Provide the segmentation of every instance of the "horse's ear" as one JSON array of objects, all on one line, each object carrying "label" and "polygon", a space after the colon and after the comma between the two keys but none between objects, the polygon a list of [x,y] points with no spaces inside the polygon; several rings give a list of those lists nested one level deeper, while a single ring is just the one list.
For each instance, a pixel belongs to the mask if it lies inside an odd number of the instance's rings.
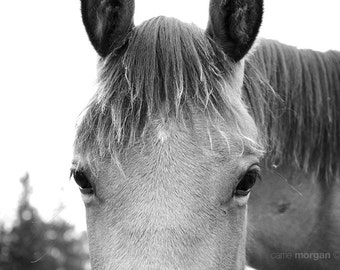
[{"label": "horse's ear", "polygon": [[236,62],[242,59],[250,49],[256,38],[262,21],[263,9],[263,0],[210,0],[209,20],[207,30],[207,34],[223,48],[224,52]]},{"label": "horse's ear", "polygon": [[90,40],[92,44],[100,56],[103,57],[107,56],[111,51],[123,45],[126,37],[134,25],[133,21],[134,11],[134,0],[81,0],[81,9],[83,22],[84,24]]}]

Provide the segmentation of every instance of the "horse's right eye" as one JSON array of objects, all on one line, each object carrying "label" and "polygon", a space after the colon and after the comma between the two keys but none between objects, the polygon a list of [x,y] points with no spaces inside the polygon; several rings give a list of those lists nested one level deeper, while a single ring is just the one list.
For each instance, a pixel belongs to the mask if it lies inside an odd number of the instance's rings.
[{"label": "horse's right eye", "polygon": [[94,192],[93,188],[86,175],[83,171],[79,170],[71,170],[71,177],[73,176],[74,179],[80,190],[82,194],[87,195],[92,195]]},{"label": "horse's right eye", "polygon": [[244,197],[248,195],[258,179],[260,178],[260,173],[259,169],[255,168],[248,171],[243,177],[236,188],[234,194],[239,197]]}]

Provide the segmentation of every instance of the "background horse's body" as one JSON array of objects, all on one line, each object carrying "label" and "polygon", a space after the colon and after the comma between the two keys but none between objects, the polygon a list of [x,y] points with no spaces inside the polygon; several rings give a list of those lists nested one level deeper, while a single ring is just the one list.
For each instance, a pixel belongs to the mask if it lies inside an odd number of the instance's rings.
[{"label": "background horse's body", "polygon": [[[304,173],[291,167],[279,168],[273,172],[264,172],[263,179],[254,189],[249,202],[248,213],[248,236],[247,251],[248,263],[258,269],[287,269],[291,270],[310,269],[339,269],[340,263],[338,251],[340,246],[340,215],[339,204],[340,184],[333,182],[327,186],[314,179],[313,175]],[[285,177],[289,183],[284,180]]]},{"label": "background horse's body", "polygon": [[[253,190],[248,209],[248,234],[247,253],[249,262],[259,269],[338,269],[340,265],[339,251],[340,247],[340,188],[339,179],[340,119],[338,107],[340,103],[340,53],[334,52],[320,53],[307,50],[301,50],[272,41],[263,40],[250,60],[255,65],[262,76],[261,80],[263,85],[271,86],[279,97],[269,102],[270,95],[265,98],[263,106],[269,111],[265,118],[268,136],[272,142],[265,164],[267,168],[263,173],[263,180]],[[248,70],[255,86],[256,79],[252,70]],[[259,114],[255,119],[262,120]]]}]

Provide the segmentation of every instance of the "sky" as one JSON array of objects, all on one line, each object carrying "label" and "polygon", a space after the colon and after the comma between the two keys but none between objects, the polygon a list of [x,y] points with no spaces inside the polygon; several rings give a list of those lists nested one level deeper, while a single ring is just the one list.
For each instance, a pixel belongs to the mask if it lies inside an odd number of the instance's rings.
[{"label": "sky", "polygon": [[[85,210],[75,183],[69,180],[69,170],[72,158],[72,147],[77,119],[96,89],[96,68],[97,56],[90,44],[81,21],[79,0],[17,0],[0,2],[0,127],[0,167],[1,171],[0,184],[2,192],[0,196],[0,221],[9,224],[13,221],[16,207],[21,191],[20,179],[27,171],[30,175],[33,193],[32,202],[44,219],[64,218],[81,230],[85,229]],[[297,47],[325,51],[331,49],[340,50],[340,18],[338,14],[340,7],[340,0],[265,0],[265,16],[259,36],[278,40]],[[206,26],[208,18],[208,0],[136,0],[135,24],[137,24],[149,18],[160,15],[176,17],[187,22],[193,22],[202,28]]]}]

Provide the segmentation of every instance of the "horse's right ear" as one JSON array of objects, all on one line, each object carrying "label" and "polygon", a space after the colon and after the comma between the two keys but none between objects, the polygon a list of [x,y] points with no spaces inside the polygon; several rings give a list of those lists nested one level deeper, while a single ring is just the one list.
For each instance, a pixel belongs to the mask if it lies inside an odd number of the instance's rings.
[{"label": "horse's right ear", "polygon": [[128,34],[134,26],[133,20],[134,12],[134,0],[81,0],[81,9],[83,22],[84,24],[90,40],[95,49],[101,57],[105,57],[112,51],[122,46],[123,45]]},{"label": "horse's right ear", "polygon": [[257,36],[262,21],[263,11],[263,0],[210,0],[209,21],[207,30],[207,34],[217,43],[219,44],[226,54],[236,62],[242,59],[250,49]]}]

